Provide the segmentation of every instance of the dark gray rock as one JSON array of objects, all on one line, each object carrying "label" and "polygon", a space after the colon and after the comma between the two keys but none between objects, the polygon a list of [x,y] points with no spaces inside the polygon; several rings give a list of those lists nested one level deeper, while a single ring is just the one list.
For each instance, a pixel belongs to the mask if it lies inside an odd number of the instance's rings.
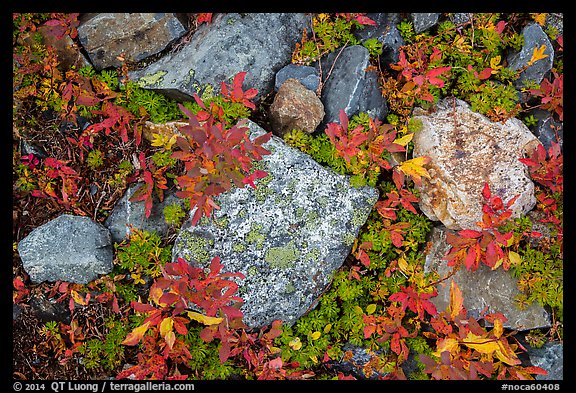
[{"label": "dark gray rock", "polygon": [[[501,312],[507,318],[504,327],[520,331],[541,328],[547,328],[551,326],[550,317],[544,308],[535,303],[529,306],[524,310],[520,310],[514,300],[516,296],[520,294],[516,281],[510,273],[500,268],[493,270],[483,264],[475,271],[469,271],[464,267],[460,268],[451,278],[439,283],[436,288],[439,295],[430,299],[439,311],[447,310],[450,303],[450,281],[454,280],[462,292],[465,307],[468,311],[468,315],[477,318],[483,313]],[[437,271],[441,279],[448,276],[454,268],[447,266],[447,261],[443,259],[451,247],[446,241],[446,228],[442,226],[433,228],[430,234],[431,249],[427,255],[424,268],[425,272]]]},{"label": "dark gray rock", "polygon": [[559,143],[561,150],[563,150],[563,125],[561,122],[557,122],[549,112],[541,109],[534,109],[529,113],[539,120],[535,127],[531,127],[531,131],[539,140],[548,152],[552,142]]},{"label": "dark gray rock", "polygon": [[[324,119],[320,126],[322,128],[330,122],[339,122],[339,115],[341,108],[350,117],[361,112],[366,112],[371,116],[383,120],[388,110],[385,99],[381,93],[376,74],[371,71],[365,71],[369,64],[369,51],[361,45],[354,45],[331,53],[324,59],[320,60],[323,72],[324,84],[321,95],[321,99],[324,105],[325,115]],[[319,64],[314,65],[319,68]]]},{"label": "dark gray rock", "polygon": [[37,283],[45,281],[62,281],[85,284],[95,279],[100,275],[110,273],[113,268],[113,253],[109,231],[103,226],[87,217],[64,214],[36,228],[18,244],[18,250],[24,269],[30,277],[31,281]]},{"label": "dark gray rock", "polygon": [[22,313],[22,308],[17,304],[13,304],[13,322],[17,320]]},{"label": "dark gray rock", "polygon": [[78,38],[86,51],[92,63],[97,70],[109,67],[118,67],[123,64],[117,57],[123,54],[126,60],[136,62],[160,52],[177,39],[186,34],[186,27],[174,13],[100,13],[81,23],[78,27]]},{"label": "dark gray rock", "polygon": [[563,380],[563,344],[558,342],[547,342],[540,348],[527,347],[531,364],[547,371],[548,375],[536,375],[535,380]]},{"label": "dark gray rock", "polygon": [[[242,307],[245,323],[252,328],[262,327],[278,319],[290,325],[314,306],[331,281],[332,274],[340,267],[349,253],[360,228],[364,223],[378,197],[378,191],[371,187],[353,188],[348,178],[322,166],[300,151],[288,146],[279,137],[274,136],[263,146],[272,152],[257,163],[257,168],[267,171],[268,176],[255,182],[257,187],[235,188],[217,197],[215,201],[220,207],[211,219],[201,219],[195,228],[186,221],[173,245],[173,261],[181,257],[195,265],[206,267],[214,256],[219,256],[226,272],[242,272],[246,279],[235,279],[240,286],[238,295],[246,301]],[[254,138],[265,133],[260,127],[249,120],[250,137]]]},{"label": "dark gray rock", "polygon": [[244,89],[253,88],[258,90],[256,101],[273,90],[275,73],[290,62],[296,43],[300,41],[304,27],[310,31],[310,17],[302,13],[252,13],[244,14],[230,13],[215,15],[211,23],[201,25],[193,35],[189,42],[177,52],[170,54],[140,70],[131,72],[130,77],[142,87],[157,90],[175,99],[190,100],[195,92],[202,96],[217,94],[220,90],[221,82],[231,83],[233,77],[240,72],[248,72],[244,81]]},{"label": "dark gray rock", "polygon": [[466,23],[471,21],[473,17],[473,13],[454,13],[449,16],[449,17],[452,22],[456,25],[458,25]]},{"label": "dark gray rock", "polygon": [[183,206],[185,201],[177,197],[174,191],[165,192],[164,199],[161,203],[155,194],[150,216],[146,219],[145,212],[145,205],[144,201],[139,201],[131,202],[129,200],[137,189],[141,186],[141,183],[137,183],[130,186],[122,198],[116,204],[110,215],[109,215],[104,224],[109,230],[111,235],[112,241],[118,243],[129,237],[131,227],[156,233],[162,236],[166,235],[170,229],[170,225],[165,221],[165,217],[163,213],[163,209],[170,204],[177,203]]},{"label": "dark gray rock", "polygon": [[368,13],[365,15],[376,22],[376,26],[369,25],[360,30],[355,31],[355,36],[362,42],[374,37],[383,45],[380,57],[380,61],[385,64],[396,63],[399,58],[399,48],[405,43],[396,25],[401,21],[399,13]]},{"label": "dark gray rock", "polygon": [[411,13],[410,15],[414,28],[415,33],[419,34],[427,30],[436,25],[438,21],[441,14],[439,13]]},{"label": "dark gray rock", "polygon": [[275,97],[269,109],[271,125],[275,134],[281,137],[294,129],[298,129],[308,133],[313,133],[324,117],[324,106],[316,93],[308,89],[296,79],[287,79],[280,88]]},{"label": "dark gray rock", "polygon": [[546,18],[546,26],[550,26],[555,28],[558,32],[558,36],[562,36],[563,34],[563,13],[547,13]]},{"label": "dark gray rock", "polygon": [[29,302],[31,314],[40,320],[44,322],[54,321],[61,322],[65,324],[71,324],[71,312],[68,306],[68,302],[58,302],[53,298],[48,298],[41,294],[34,296],[32,296]]},{"label": "dark gray rock", "polygon": [[[524,40],[524,44],[521,50],[507,56],[508,65],[511,69],[516,70],[525,69],[520,74],[519,78],[514,81],[514,86],[518,89],[523,87],[525,81],[533,81],[538,85],[552,68],[554,57],[554,49],[547,35],[538,23],[531,23],[523,28],[522,33]],[[547,57],[537,60],[531,65],[528,64],[532,57],[534,50],[540,48],[543,44],[545,47],[544,53]]]},{"label": "dark gray rock", "polygon": [[320,78],[316,68],[309,66],[293,64],[289,64],[277,71],[275,78],[275,90],[276,92],[287,79],[295,79],[302,83],[306,88],[315,92],[318,88],[320,82]]}]

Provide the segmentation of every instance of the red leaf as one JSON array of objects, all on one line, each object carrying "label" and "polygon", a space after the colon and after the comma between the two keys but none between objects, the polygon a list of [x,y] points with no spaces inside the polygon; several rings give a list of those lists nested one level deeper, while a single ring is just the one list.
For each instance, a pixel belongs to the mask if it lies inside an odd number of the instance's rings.
[{"label": "red leaf", "polygon": [[255,180],[260,179],[265,177],[269,174],[268,173],[262,170],[256,170],[250,175],[244,178],[243,181],[244,184],[248,184],[255,189],[256,189],[256,185],[254,183]]},{"label": "red leaf", "polygon": [[488,184],[485,181],[483,189],[482,194],[484,198],[484,199],[489,200],[491,196],[490,188]]},{"label": "red leaf", "polygon": [[468,229],[466,229],[459,231],[457,234],[464,238],[477,238],[481,236],[482,236],[482,232],[477,231]]}]

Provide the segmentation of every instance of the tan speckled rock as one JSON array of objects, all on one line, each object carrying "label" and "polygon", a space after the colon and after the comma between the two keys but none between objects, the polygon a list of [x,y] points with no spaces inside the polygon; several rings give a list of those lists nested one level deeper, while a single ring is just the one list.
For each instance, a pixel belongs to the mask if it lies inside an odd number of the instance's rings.
[{"label": "tan speckled rock", "polygon": [[422,185],[418,189],[420,193],[420,208],[431,220],[440,221],[449,229],[478,229],[477,222],[481,221],[483,200],[482,193],[484,182],[488,183],[493,195],[497,195],[505,202],[520,194],[520,196],[511,207],[515,218],[527,213],[535,206],[534,185],[528,174],[527,167],[518,160],[539,141],[519,119],[512,118],[503,123],[490,121],[487,117],[472,111],[467,103],[458,99],[446,98],[428,111],[418,108],[414,110],[413,117],[422,121],[422,128],[414,134],[414,157],[423,156],[431,156],[431,161],[426,167],[432,179],[423,179]]}]

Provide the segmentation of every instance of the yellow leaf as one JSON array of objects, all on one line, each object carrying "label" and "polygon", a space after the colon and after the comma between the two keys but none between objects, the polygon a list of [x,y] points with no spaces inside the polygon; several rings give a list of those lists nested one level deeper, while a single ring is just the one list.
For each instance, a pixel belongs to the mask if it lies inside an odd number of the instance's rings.
[{"label": "yellow leaf", "polygon": [[176,141],[177,135],[175,134],[171,136],[170,136],[163,134],[158,133],[154,133],[153,132],[152,137],[151,145],[157,147],[162,147],[167,150],[170,150],[175,143]]},{"label": "yellow leaf", "polygon": [[459,350],[459,341],[453,338],[445,338],[440,340],[437,343],[437,349],[434,353],[435,356],[440,357],[442,353],[443,352],[447,351],[451,353],[452,353]]},{"label": "yellow leaf", "polygon": [[503,261],[503,258],[501,258],[497,260],[494,265],[494,266],[490,269],[495,270],[501,265],[502,265]]},{"label": "yellow leaf", "polygon": [[546,22],[546,19],[547,13],[531,13],[531,16],[533,20],[537,22],[540,26],[544,26]]},{"label": "yellow leaf", "polygon": [[170,317],[166,317],[168,318],[163,319],[160,325],[160,333],[162,337],[165,337],[168,333],[172,331],[173,325],[173,319]]},{"label": "yellow leaf", "polygon": [[449,307],[452,320],[459,314],[463,307],[463,298],[462,293],[458,286],[453,279],[451,283],[450,294],[450,302]]},{"label": "yellow leaf", "polygon": [[497,318],[494,321],[494,326],[492,332],[494,333],[495,337],[499,338],[502,336],[503,332],[503,324],[501,320]]},{"label": "yellow leaf", "polygon": [[416,184],[420,184],[422,176],[429,179],[431,178],[424,166],[430,162],[431,158],[427,156],[421,156],[403,162],[398,166],[405,174],[411,177]]},{"label": "yellow leaf", "polygon": [[542,44],[539,48],[534,47],[533,52],[531,59],[527,62],[529,66],[533,65],[536,61],[548,57],[548,55],[543,53],[546,49],[546,45]]},{"label": "yellow leaf", "polygon": [[175,334],[173,331],[169,331],[164,337],[164,339],[167,344],[169,349],[172,349],[176,339]]},{"label": "yellow leaf", "polygon": [[310,359],[315,363],[318,363],[318,360],[316,355],[310,355]]},{"label": "yellow leaf", "polygon": [[143,325],[132,330],[122,342],[121,344],[126,345],[132,346],[138,344],[138,343],[142,338],[148,329],[151,322],[147,322],[143,324]]},{"label": "yellow leaf", "polygon": [[323,331],[325,332],[323,333],[328,333],[331,329],[332,328],[332,324],[330,324],[332,323],[328,324],[324,327]]},{"label": "yellow leaf", "polygon": [[411,134],[407,134],[399,138],[395,139],[393,143],[403,146],[405,146],[413,139],[414,133],[409,133]]},{"label": "yellow leaf", "polygon": [[498,348],[495,354],[498,359],[503,362],[507,364],[512,366],[521,364],[520,360],[505,340],[498,340]]},{"label": "yellow leaf", "polygon": [[302,344],[299,338],[300,337],[297,337],[290,341],[288,345],[294,350],[299,350],[302,346]]},{"label": "yellow leaf", "polygon": [[83,297],[78,294],[79,293],[74,290],[71,290],[70,294],[74,301],[76,303],[80,305],[87,305],[87,303]]},{"label": "yellow leaf", "polygon": [[483,354],[492,354],[499,349],[498,340],[478,336],[471,332],[468,332],[467,337],[463,340],[462,344]]},{"label": "yellow leaf", "polygon": [[217,325],[221,323],[224,319],[220,317],[212,317],[206,316],[197,312],[189,311],[187,313],[190,318],[197,321],[202,323],[205,325]]},{"label": "yellow leaf", "polygon": [[367,314],[369,315],[374,313],[376,309],[376,304],[369,304],[366,309]]},{"label": "yellow leaf", "polygon": [[490,67],[492,70],[491,74],[495,74],[504,66],[500,65],[501,60],[501,56],[499,55],[492,58],[491,57],[490,63]]},{"label": "yellow leaf", "polygon": [[319,331],[315,331],[315,332],[310,335],[312,336],[310,336],[312,340],[318,340],[316,339],[320,338],[321,334]]},{"label": "yellow leaf", "polygon": [[405,259],[402,257],[401,256],[398,260],[398,266],[402,272],[404,272],[405,274],[409,274],[412,272],[409,270],[409,266]]},{"label": "yellow leaf", "polygon": [[519,265],[522,261],[522,260],[521,256],[517,253],[513,251],[509,251],[508,255],[510,262],[511,266],[514,266]]}]

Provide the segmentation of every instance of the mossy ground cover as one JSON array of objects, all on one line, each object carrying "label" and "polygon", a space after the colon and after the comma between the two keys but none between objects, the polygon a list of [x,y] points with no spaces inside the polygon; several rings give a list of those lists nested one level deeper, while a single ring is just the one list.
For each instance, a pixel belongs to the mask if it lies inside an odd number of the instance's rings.
[{"label": "mossy ground cover", "polygon": [[[410,356],[417,363],[410,379],[429,379],[440,375],[440,344],[458,339],[449,332],[458,327],[456,300],[449,316],[431,308],[428,301],[438,281],[446,279],[423,271],[427,235],[433,224],[419,211],[414,183],[427,175],[424,162],[411,162],[411,137],[419,128],[409,117],[414,106],[428,107],[450,94],[471,103],[472,108],[498,122],[515,116],[534,126],[530,108],[546,109],[557,120],[562,120],[563,41],[557,30],[546,24],[546,14],[513,13],[482,13],[456,26],[446,13],[439,24],[417,35],[406,14],[397,27],[405,41],[397,64],[380,64],[381,46],[373,40],[362,43],[368,48],[390,111],[382,125],[362,113],[351,117],[344,131],[361,135],[376,131],[390,139],[386,143],[374,136],[358,139],[353,156],[339,148],[341,140],[322,131],[309,136],[298,129],[285,136],[285,142],[339,173],[350,175],[354,186],[370,185],[379,189],[381,197],[356,239],[346,239],[352,251],[315,307],[292,326],[273,326],[260,332],[229,331],[215,339],[206,338],[213,320],[201,318],[184,323],[174,307],[162,309],[171,316],[155,330],[150,330],[139,345],[125,345],[129,336],[142,327],[147,314],[132,307],[135,301],[164,304],[149,291],[162,278],[164,266],[170,262],[172,240],[136,230],[128,240],[115,246],[115,267],[112,273],[86,285],[62,283],[30,283],[15,247],[33,229],[64,213],[84,215],[102,224],[129,185],[148,170],[155,182],[150,191],[157,192],[159,183],[176,189],[184,164],[169,155],[174,141],[157,135],[154,141],[141,140],[141,127],[146,120],[159,123],[185,118],[177,102],[128,80],[127,73],[134,65],[98,72],[91,68],[65,69],[51,46],[46,46],[36,28],[49,21],[57,34],[69,34],[77,43],[75,14],[13,14],[14,87],[12,164],[13,170],[13,302],[23,311],[13,326],[13,377],[19,379],[99,379],[120,375],[125,364],[137,364],[142,357],[150,362],[145,375],[199,379],[313,378],[338,379],[350,377],[332,369],[331,362],[350,360],[351,353],[343,349],[346,343],[364,347],[373,355],[370,362],[358,365],[367,377],[379,373],[390,378],[405,378],[402,367]],[[507,246],[514,263],[511,269],[522,293],[517,306],[538,302],[552,314],[552,328],[528,332],[527,341],[536,346],[563,338],[563,216],[562,155],[554,149],[532,157],[531,173],[536,183],[537,208],[544,218],[551,237],[535,244],[530,240],[531,223],[524,218],[507,222],[499,230],[514,235]],[[516,361],[521,350],[515,343],[512,332],[499,331],[496,317],[493,330],[481,327],[469,332],[467,348],[451,347],[453,376],[473,376],[466,364],[480,361],[491,364],[475,375],[483,379],[533,377],[537,372]],[[519,33],[528,22],[542,25],[555,48],[553,73],[540,84],[527,84],[521,92],[527,100],[521,101],[512,84],[520,73],[507,67],[505,54],[521,48],[524,40]],[[306,64],[345,45],[360,44],[352,33],[369,23],[360,14],[314,14],[313,24],[316,35],[306,36],[295,49],[292,62]],[[254,108],[218,96],[202,97],[203,104],[218,106],[227,125],[247,116],[267,128],[267,98]],[[47,322],[33,312],[30,302],[37,297],[51,299],[69,311],[69,317]],[[268,250],[267,260],[272,266],[290,263],[301,250]],[[176,229],[182,224],[184,212],[173,206],[165,209],[166,221]],[[256,226],[246,235],[246,243],[258,247],[264,236]],[[205,111],[198,101],[180,103],[194,115]],[[480,339],[488,337],[503,349],[480,347]]]}]

